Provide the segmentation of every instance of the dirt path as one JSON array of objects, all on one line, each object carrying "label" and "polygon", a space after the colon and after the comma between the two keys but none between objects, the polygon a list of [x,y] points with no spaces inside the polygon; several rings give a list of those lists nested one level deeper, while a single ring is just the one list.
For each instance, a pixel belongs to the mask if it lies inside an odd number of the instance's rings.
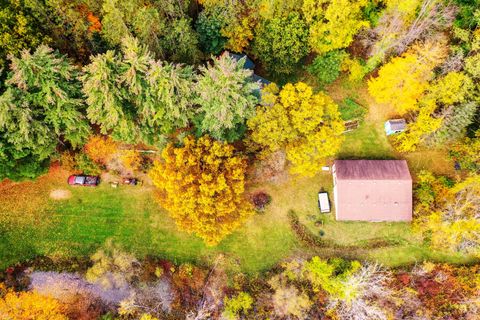
[{"label": "dirt path", "polygon": [[56,200],[63,200],[71,198],[72,194],[71,191],[63,189],[54,189],[56,190],[52,190],[49,195],[51,199]]}]

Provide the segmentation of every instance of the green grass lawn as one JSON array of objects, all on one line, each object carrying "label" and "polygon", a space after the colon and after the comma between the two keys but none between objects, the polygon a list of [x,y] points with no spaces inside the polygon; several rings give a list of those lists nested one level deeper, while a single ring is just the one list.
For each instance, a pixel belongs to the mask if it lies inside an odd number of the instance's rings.
[{"label": "green grass lawn", "polygon": [[[322,229],[325,238],[340,247],[333,252],[337,256],[378,261],[386,265],[395,266],[429,260],[463,263],[469,261],[469,257],[433,252],[414,235],[408,223],[379,223],[339,222],[334,220],[331,215],[319,215],[315,196],[321,187],[331,192],[331,179],[329,173],[323,173],[311,178],[291,178],[283,183],[266,183],[253,188],[267,191],[272,197],[272,202],[265,213],[255,215],[241,228],[228,237],[215,248],[205,246],[199,238],[179,231],[169,217],[155,202],[150,188],[125,187],[115,189],[106,184],[97,188],[67,187],[60,181],[49,182],[42,181],[45,187],[43,193],[36,193],[34,197],[47,197],[50,190],[62,187],[72,192],[72,198],[65,200],[47,200],[45,206],[32,221],[19,219],[18,223],[2,224],[0,232],[0,268],[39,255],[58,257],[87,256],[91,254],[105,243],[108,238],[139,257],[150,255],[160,256],[178,263],[191,262],[209,264],[220,252],[227,257],[231,271],[240,271],[253,274],[267,270],[282,260],[298,253],[323,254],[322,250],[313,252],[298,242],[290,227],[287,216],[288,209],[295,210],[304,224],[316,234]],[[315,225],[315,220],[323,219],[323,225]],[[325,257],[332,255],[326,249]],[[381,244],[378,248],[371,244]]]},{"label": "green grass lawn", "polygon": [[250,274],[268,269],[287,256],[297,247],[296,239],[286,223],[271,218],[268,214],[254,216],[239,230],[225,239],[220,245],[214,248],[205,246],[201,239],[178,230],[173,222],[154,200],[152,190],[147,188],[125,186],[115,189],[105,183],[97,188],[77,187],[68,187],[61,181],[41,183],[51,183],[51,188],[45,188],[45,193],[37,195],[48,198],[48,191],[60,187],[72,191],[72,198],[65,200],[47,200],[42,213],[30,221],[25,221],[14,226],[2,225],[0,235],[0,268],[39,255],[65,257],[90,255],[109,238],[140,257],[147,255],[161,256],[177,263],[190,262],[204,263],[208,264],[218,253],[224,253],[231,263],[231,267]]},{"label": "green grass lawn", "polygon": [[[327,257],[333,256],[365,260],[376,261],[382,264],[393,267],[412,264],[426,260],[439,262],[460,263],[469,263],[477,260],[472,256],[468,256],[446,252],[434,251],[424,244],[422,238],[412,230],[411,224],[402,222],[395,223],[383,222],[362,222],[336,221],[334,217],[334,209],[331,177],[329,173],[322,173],[312,178],[299,179],[294,186],[285,185],[271,189],[273,199],[281,202],[279,207],[272,210],[279,210],[287,207],[294,210],[303,224],[314,234],[325,240],[325,248],[313,251],[317,255]],[[332,212],[328,214],[320,214],[317,205],[317,193],[321,187],[329,193],[332,205]],[[289,204],[284,204],[288,200]]]},{"label": "green grass lawn", "polygon": [[348,159],[352,158],[357,159],[394,159],[394,152],[386,137],[379,129],[377,125],[367,122],[362,122],[358,129],[345,133],[345,140],[338,155],[338,159]]},{"label": "green grass lawn", "polygon": [[367,109],[360,105],[353,99],[349,97],[346,97],[339,105],[339,112],[340,110],[342,120],[346,121],[355,120],[363,120],[364,116],[367,111]]}]

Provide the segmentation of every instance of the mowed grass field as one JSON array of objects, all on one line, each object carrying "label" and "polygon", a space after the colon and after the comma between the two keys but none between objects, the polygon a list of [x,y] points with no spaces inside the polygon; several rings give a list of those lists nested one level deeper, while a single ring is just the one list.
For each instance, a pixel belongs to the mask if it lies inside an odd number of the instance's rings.
[{"label": "mowed grass field", "polygon": [[[475,262],[475,257],[431,250],[421,237],[413,231],[410,223],[364,222],[343,222],[335,220],[331,177],[329,173],[321,173],[311,178],[298,178],[281,185],[267,185],[263,186],[272,196],[273,202],[266,214],[285,215],[289,209],[294,210],[303,224],[314,234],[322,238],[326,246],[310,250],[311,253],[326,257],[341,257],[352,259],[375,261],[387,266],[394,267],[419,263],[426,260],[440,262],[445,262],[461,264]],[[329,192],[333,211],[328,214],[320,214],[317,205],[317,193],[322,188]]]},{"label": "mowed grass field", "polygon": [[[408,223],[380,223],[336,222],[331,215],[319,215],[315,196],[321,187],[331,192],[331,179],[329,173],[322,173],[312,178],[291,178],[281,183],[265,183],[252,189],[268,191],[273,200],[266,212],[253,216],[244,226],[221,242],[217,247],[206,247],[199,238],[179,231],[172,220],[155,202],[151,188],[123,186],[117,189],[104,184],[96,188],[80,187],[67,187],[65,183],[66,172],[54,172],[33,183],[28,182],[28,189],[35,190],[21,199],[12,196],[25,188],[24,184],[3,185],[0,200],[11,211],[2,214],[0,228],[0,268],[40,255],[63,258],[90,255],[110,239],[139,257],[149,255],[160,256],[178,263],[189,262],[208,264],[219,254],[225,254],[232,270],[253,274],[267,270],[285,258],[299,254],[318,254],[327,257],[334,255],[349,258],[374,260],[386,265],[395,266],[429,260],[462,263],[471,261],[469,257],[444,253],[432,252],[413,231]],[[307,248],[297,240],[289,224],[287,214],[291,208],[299,215],[301,221],[314,233],[322,232],[329,245],[325,249],[314,250]],[[62,200],[49,199],[49,192],[60,188],[71,191],[71,198]],[[335,243],[334,251],[329,247]],[[320,226],[316,221],[323,221]]]},{"label": "mowed grass field", "polygon": [[[34,182],[20,183],[3,183],[1,187],[0,200],[8,209],[0,215],[0,268],[40,255],[56,257],[89,256],[110,239],[124,248],[140,257],[151,255],[163,257],[177,263],[191,262],[207,264],[222,252],[229,260],[231,267],[250,274],[270,268],[297,248],[298,244],[286,221],[272,217],[266,214],[254,216],[241,228],[216,247],[208,247],[198,238],[180,231],[162,208],[155,202],[153,189],[146,187],[121,186],[113,189],[109,184],[102,184],[98,187],[70,187],[66,185],[67,173],[59,169],[54,169],[49,174]],[[71,191],[70,199],[58,200],[50,199],[49,192],[60,189]],[[18,199],[18,194],[23,194],[22,199]]]}]

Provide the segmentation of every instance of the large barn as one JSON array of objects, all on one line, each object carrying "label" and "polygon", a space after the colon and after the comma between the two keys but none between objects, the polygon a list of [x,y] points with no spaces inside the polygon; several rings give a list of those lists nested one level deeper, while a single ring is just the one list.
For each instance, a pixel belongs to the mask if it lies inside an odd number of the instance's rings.
[{"label": "large barn", "polygon": [[334,200],[337,220],[376,221],[412,221],[412,179],[406,161],[402,160],[336,160],[332,169],[334,184]]}]

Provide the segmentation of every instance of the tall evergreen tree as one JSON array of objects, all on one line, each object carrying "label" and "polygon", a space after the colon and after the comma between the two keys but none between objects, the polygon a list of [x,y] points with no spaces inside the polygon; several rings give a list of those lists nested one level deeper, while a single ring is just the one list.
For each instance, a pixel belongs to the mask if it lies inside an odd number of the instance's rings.
[{"label": "tall evergreen tree", "polygon": [[479,106],[478,102],[474,101],[469,102],[464,104],[449,108],[449,112],[443,120],[442,125],[439,130],[435,132],[434,136],[434,140],[437,144],[441,144],[461,138],[465,133],[466,128],[472,123],[477,112]]},{"label": "tall evergreen tree", "polygon": [[150,144],[158,144],[163,142],[162,134],[167,134],[180,127],[186,126],[193,110],[192,86],[193,70],[189,67],[183,67],[154,60],[151,54],[145,45],[140,45],[138,40],[128,36],[122,43],[122,53],[118,54],[113,51],[109,51],[93,58],[92,63],[84,68],[85,73],[82,78],[84,84],[83,90],[87,98],[87,110],[88,118],[94,123],[99,125],[103,134],[110,133],[118,140],[132,143],[143,142]]},{"label": "tall evergreen tree", "polygon": [[215,60],[214,63],[205,67],[200,67],[200,73],[197,77],[197,81],[195,89],[197,96],[197,102],[199,106],[197,117],[195,119],[196,125],[201,133],[207,133],[217,139],[231,141],[241,138],[246,129],[245,121],[253,116],[255,105],[259,102],[256,93],[259,89],[259,84],[252,81],[252,71],[243,68],[244,61],[237,62],[227,54],[224,54]]},{"label": "tall evergreen tree", "polygon": [[[78,69],[69,62],[66,57],[54,52],[51,48],[41,45],[32,53],[24,51],[20,58],[12,58],[11,65],[11,71],[6,82],[7,88],[0,98],[0,153],[0,167],[11,170],[0,170],[0,178],[8,177],[18,179],[25,177],[31,178],[41,171],[38,165],[46,160],[54,153],[58,143],[62,141],[70,143],[74,148],[82,145],[89,133],[89,125],[82,113],[84,106],[81,93],[81,84],[78,78]],[[18,171],[28,167],[28,172],[24,174]]]}]

